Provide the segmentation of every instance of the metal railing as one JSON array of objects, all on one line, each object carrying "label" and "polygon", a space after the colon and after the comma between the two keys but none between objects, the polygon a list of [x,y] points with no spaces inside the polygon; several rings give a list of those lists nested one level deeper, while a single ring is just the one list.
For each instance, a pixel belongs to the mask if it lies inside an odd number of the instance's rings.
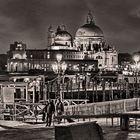
[{"label": "metal railing", "polygon": [[132,98],[134,99],[129,99],[113,101],[103,102],[93,103],[89,104],[79,105],[66,106],[65,109],[65,115],[100,115],[120,113],[136,110],[138,110],[140,106],[140,99],[138,98]]},{"label": "metal railing", "polygon": [[[86,104],[77,104],[75,105],[65,106],[64,113],[64,115],[68,116],[77,115],[99,115],[105,115],[122,113],[137,110],[139,110],[140,106],[140,99],[138,98],[134,98],[132,99],[118,100],[116,101],[102,102]],[[45,106],[43,103],[15,103],[13,104],[9,103],[5,104],[1,103],[0,106],[0,119],[5,119],[7,115],[7,118],[8,116],[10,120],[19,120],[26,121],[26,119],[31,118],[32,118],[37,121],[38,121],[39,117],[42,116],[43,110]]]},{"label": "metal railing", "polygon": [[24,104],[20,103],[16,103],[12,104],[13,103],[7,103],[5,104],[1,103],[0,106],[0,119],[16,120],[20,120],[25,121],[27,119],[35,119],[36,121],[38,120],[38,116],[43,112],[44,105],[40,103],[22,103]]}]

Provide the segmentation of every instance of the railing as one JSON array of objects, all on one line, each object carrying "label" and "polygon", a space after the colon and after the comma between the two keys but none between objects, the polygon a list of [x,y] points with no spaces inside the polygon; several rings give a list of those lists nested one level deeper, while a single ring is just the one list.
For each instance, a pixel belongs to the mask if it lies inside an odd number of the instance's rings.
[{"label": "railing", "polygon": [[[68,90],[66,86],[67,85],[63,86],[63,91],[66,92],[72,92],[85,91],[85,87],[81,87],[73,86],[72,90],[69,86]],[[93,85],[91,86],[92,85],[86,87],[87,92],[88,91],[93,91],[93,89],[94,87],[94,90],[101,91],[103,90],[103,87],[100,85],[95,86],[93,87]],[[115,86],[111,87],[107,86],[106,85],[105,90],[123,90],[125,89],[120,89],[122,88]],[[54,92],[56,91],[56,87],[54,85],[54,88],[53,86],[51,90],[49,91]]]},{"label": "railing", "polygon": [[[73,115],[104,115],[115,114],[132,111],[140,109],[140,99],[138,98],[134,98],[132,99],[118,100],[116,101],[102,102],[87,104],[81,104],[77,105],[65,106],[65,108],[64,115],[68,115],[66,116]],[[20,119],[24,121],[29,118],[32,118],[37,121],[39,119],[39,115],[41,115],[43,111],[44,105],[45,104],[39,103],[26,103],[22,104],[17,103],[13,104],[2,104],[1,102],[0,107],[0,119],[4,119],[6,115],[10,117],[11,120],[16,120],[20,118]]]},{"label": "railing", "polygon": [[[85,90],[86,89],[88,91],[90,91],[94,89],[95,90],[100,91],[104,88],[104,90],[124,90],[129,88],[127,87],[131,84],[122,83],[120,84],[116,82],[111,83],[113,84],[109,83],[105,83],[105,87],[103,87],[104,86],[100,83],[96,84],[92,82],[88,82],[87,84],[83,86],[82,82],[78,82],[80,83],[69,83],[71,84],[64,83],[63,86],[62,84],[60,88],[64,90],[66,92],[71,92],[71,91],[75,92],[80,90],[81,91]],[[52,92],[55,92],[58,87],[58,86],[55,82],[49,85],[48,86],[48,90]],[[134,89],[134,88],[132,85],[133,89]]]},{"label": "railing", "polygon": [[64,105],[68,106],[72,105],[83,104],[88,104],[86,103],[90,100],[84,99],[64,99],[63,101]]},{"label": "railing", "polygon": [[115,101],[103,102],[89,104],[79,105],[66,106],[65,109],[65,115],[97,115],[114,114],[120,113],[136,110],[138,110],[140,106],[140,99],[138,98],[134,98],[132,99],[128,99]]},{"label": "railing", "polygon": [[39,116],[43,111],[44,105],[40,103],[28,103],[20,104],[22,103],[17,103],[11,104],[13,103],[2,104],[1,102],[0,107],[1,107],[0,110],[0,119],[4,119],[17,120],[17,119],[20,120],[25,121],[27,119],[35,119],[37,122],[38,118],[38,114]]}]

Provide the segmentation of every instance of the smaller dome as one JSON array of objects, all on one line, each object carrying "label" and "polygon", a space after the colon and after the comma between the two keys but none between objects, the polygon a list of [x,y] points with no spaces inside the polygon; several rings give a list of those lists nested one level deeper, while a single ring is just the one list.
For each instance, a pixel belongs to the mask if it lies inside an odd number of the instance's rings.
[{"label": "smaller dome", "polygon": [[55,41],[71,41],[72,40],[72,36],[66,31],[60,31],[56,33]]},{"label": "smaller dome", "polygon": [[65,28],[62,29],[59,27],[58,26],[55,38],[55,41],[71,41],[72,39],[72,38],[71,34],[66,31]]}]

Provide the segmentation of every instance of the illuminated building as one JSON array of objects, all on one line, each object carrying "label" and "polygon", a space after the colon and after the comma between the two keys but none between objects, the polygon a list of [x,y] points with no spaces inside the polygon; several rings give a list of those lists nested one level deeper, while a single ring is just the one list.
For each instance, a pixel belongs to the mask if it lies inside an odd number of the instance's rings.
[{"label": "illuminated building", "polygon": [[111,71],[115,70],[117,64],[118,66],[118,54],[115,48],[110,46],[111,45],[107,45],[104,39],[103,31],[96,25],[92,15],[91,13],[88,13],[86,24],[85,24],[79,28],[76,32],[74,39],[72,38],[71,34],[67,31],[65,26],[63,25],[58,27],[56,31],[53,30],[52,27],[49,27],[48,32],[48,45],[46,49],[32,49],[32,50],[27,48],[26,45],[21,42],[14,42],[16,43],[10,45],[10,49],[8,52],[8,54],[7,71],[11,73],[27,73],[31,70],[40,70],[46,72],[52,71],[52,63],[57,60],[56,59],[56,55],[60,53],[61,54],[63,55],[63,61],[64,61],[69,64],[68,65],[68,71],[81,71],[84,67],[84,71],[91,72],[91,71],[95,71],[98,69]]}]

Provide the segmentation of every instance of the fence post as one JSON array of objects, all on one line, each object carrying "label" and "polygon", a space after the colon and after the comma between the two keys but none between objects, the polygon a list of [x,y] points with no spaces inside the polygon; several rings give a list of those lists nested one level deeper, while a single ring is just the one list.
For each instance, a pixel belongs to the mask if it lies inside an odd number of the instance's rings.
[{"label": "fence post", "polygon": [[111,102],[109,100],[109,114],[113,113],[110,111],[112,110],[111,107]]},{"label": "fence post", "polygon": [[114,121],[113,117],[111,117],[111,122],[113,128],[114,125]]},{"label": "fence post", "polygon": [[126,112],[126,101],[124,99],[123,104],[123,111]]},{"label": "fence post", "polygon": [[26,85],[26,103],[28,100],[28,82]]},{"label": "fence post", "polygon": [[14,121],[16,121],[16,104],[14,104],[14,111],[15,109],[14,114]]},{"label": "fence post", "polygon": [[[77,105],[77,112],[76,115],[78,115],[78,122],[79,122],[79,109]],[[78,114],[77,114],[78,113]]]},{"label": "fence post", "polygon": [[90,109],[91,109],[88,105],[88,110],[89,120],[90,122],[90,114],[91,116],[90,111],[91,113]]},{"label": "fence post", "polygon": [[97,114],[96,109],[96,104],[94,104],[94,115],[96,115]]},{"label": "fence post", "polygon": [[139,106],[139,98],[137,98],[136,103],[136,109],[139,110],[140,109]]}]

